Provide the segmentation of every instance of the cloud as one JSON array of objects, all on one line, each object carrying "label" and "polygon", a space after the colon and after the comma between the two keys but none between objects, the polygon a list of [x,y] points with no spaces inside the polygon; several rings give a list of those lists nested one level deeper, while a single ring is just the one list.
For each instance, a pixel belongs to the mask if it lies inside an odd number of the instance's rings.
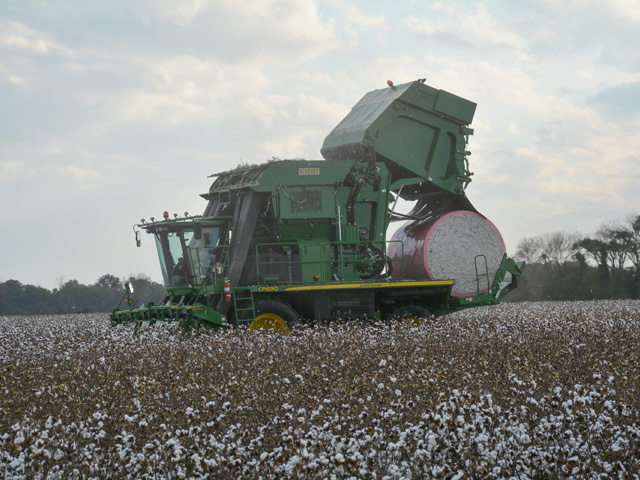
[{"label": "cloud", "polygon": [[0,163],[0,181],[4,181],[18,177],[23,170],[25,165],[23,161],[5,161]]},{"label": "cloud", "polygon": [[81,184],[81,190],[90,190],[101,177],[99,172],[91,169],[83,168],[70,164],[65,166],[56,167],[57,173],[64,177],[72,178]]},{"label": "cloud", "polygon": [[0,49],[5,50],[16,50],[25,52],[33,52],[42,54],[50,51],[57,46],[44,34],[19,22],[15,21],[0,20]]},{"label": "cloud", "polygon": [[338,8],[341,13],[341,21],[350,24],[363,28],[380,30],[381,29],[388,29],[389,25],[385,14],[369,14],[364,12],[359,8],[353,4],[340,0],[334,0],[329,2],[331,4]]},{"label": "cloud", "polygon": [[603,107],[608,113],[628,115],[640,113],[640,80],[634,82],[605,88],[596,94],[591,100],[595,107]]},{"label": "cloud", "polygon": [[421,35],[438,43],[452,47],[463,48],[472,50],[501,48],[522,53],[526,43],[522,37],[506,25],[494,19],[487,8],[483,3],[475,3],[475,10],[471,10],[467,4],[450,2],[445,5],[437,4],[432,8],[438,13],[432,16],[408,17],[404,19],[404,23],[409,30],[415,34]]},{"label": "cloud", "polygon": [[[257,65],[288,65],[308,61],[343,46],[345,41],[337,36],[333,20],[323,19],[319,13],[314,0],[261,0],[241,2],[234,0],[222,0],[210,1],[190,0],[185,2],[162,1],[157,6],[155,1],[131,7],[139,16],[150,31],[163,30],[170,32],[171,36],[158,38],[159,43],[169,51],[180,49],[189,54],[215,58],[228,64],[253,62]],[[166,28],[167,24],[180,27],[176,29]]]}]

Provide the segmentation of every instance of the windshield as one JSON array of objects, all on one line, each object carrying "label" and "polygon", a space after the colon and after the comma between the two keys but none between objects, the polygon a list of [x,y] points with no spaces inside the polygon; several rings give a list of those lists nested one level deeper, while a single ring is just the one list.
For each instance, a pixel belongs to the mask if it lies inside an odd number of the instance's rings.
[{"label": "windshield", "polygon": [[185,226],[175,230],[155,233],[155,238],[165,286],[175,286],[198,285],[204,281],[203,277],[210,272],[215,263],[214,250],[218,243],[219,226],[202,227],[202,235],[197,238],[194,234],[193,226]]}]

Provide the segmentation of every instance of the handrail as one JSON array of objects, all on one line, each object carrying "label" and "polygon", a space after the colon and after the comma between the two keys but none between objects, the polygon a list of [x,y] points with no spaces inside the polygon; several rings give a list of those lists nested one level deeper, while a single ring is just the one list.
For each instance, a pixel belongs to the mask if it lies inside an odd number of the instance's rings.
[{"label": "handrail", "polygon": [[[393,277],[399,279],[404,279],[404,246],[401,240],[392,240],[388,241],[353,241],[331,242],[311,242],[267,243],[257,244],[255,249],[256,261],[256,275],[255,279],[256,285],[260,285],[261,272],[268,277],[268,272],[264,273],[264,266],[269,265],[288,265],[291,271],[297,267],[301,268],[305,265],[315,265],[319,267],[319,277],[314,283],[321,284],[339,283],[344,281],[344,268],[354,263],[362,253],[357,246],[367,247],[374,246],[382,253],[383,257],[374,260],[385,262],[380,278],[390,278],[389,264],[394,271],[399,265],[400,274]],[[391,259],[386,256],[387,246],[391,243],[399,243],[401,254],[400,259]],[[300,256],[302,247],[317,249],[317,257],[310,260],[295,259],[294,256]],[[287,255],[285,260],[271,259],[267,261],[260,261],[260,254]],[[295,280],[291,274],[287,284],[309,283],[309,280]],[[354,248],[344,248],[350,245]]]}]

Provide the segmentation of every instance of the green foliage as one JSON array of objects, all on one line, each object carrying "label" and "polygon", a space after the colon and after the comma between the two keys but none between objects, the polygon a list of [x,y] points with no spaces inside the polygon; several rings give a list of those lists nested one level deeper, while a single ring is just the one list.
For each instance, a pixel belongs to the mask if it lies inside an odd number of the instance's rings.
[{"label": "green foliage", "polygon": [[[124,294],[123,281],[110,274],[102,275],[93,285],[84,285],[75,280],[70,280],[61,285],[59,289],[49,290],[40,286],[25,285],[16,280],[9,280],[0,284],[0,315],[11,315],[69,313],[110,312],[117,306]],[[135,305],[151,302],[157,302],[162,296],[164,292],[163,286],[153,281],[147,275],[139,274],[128,279],[133,283],[135,291],[133,298]]]},{"label": "green foliage", "polygon": [[535,237],[526,238],[519,242],[515,256],[528,262],[522,275],[517,289],[507,297],[508,301],[619,299],[640,299],[640,216],[635,215],[628,218],[626,223],[604,222],[593,237],[580,237],[562,231]]}]

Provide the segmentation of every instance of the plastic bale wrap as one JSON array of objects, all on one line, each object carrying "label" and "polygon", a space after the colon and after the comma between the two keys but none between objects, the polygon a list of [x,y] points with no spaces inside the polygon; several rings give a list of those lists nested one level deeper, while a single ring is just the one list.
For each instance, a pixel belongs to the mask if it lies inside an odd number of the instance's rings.
[{"label": "plastic bale wrap", "polygon": [[[451,295],[459,297],[474,296],[478,291],[478,280],[480,292],[486,292],[506,250],[504,242],[500,233],[493,223],[477,212],[457,210],[442,215],[409,222],[396,231],[391,240],[402,241],[404,245],[404,269],[395,268],[392,277],[419,280],[455,280]],[[393,260],[401,260],[403,252],[400,244],[391,242],[389,246],[388,256]]]}]

